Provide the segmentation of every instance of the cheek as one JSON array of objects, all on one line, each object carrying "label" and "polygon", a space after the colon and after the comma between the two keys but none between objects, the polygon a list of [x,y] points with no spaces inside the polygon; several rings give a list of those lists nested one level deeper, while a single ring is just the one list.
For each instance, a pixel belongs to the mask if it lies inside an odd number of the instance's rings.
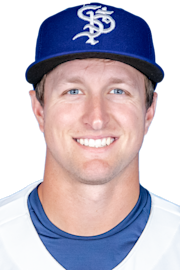
[{"label": "cheek", "polygon": [[119,117],[123,123],[123,125],[127,126],[128,127],[133,129],[139,125],[140,126],[144,124],[144,117],[143,119],[144,113],[141,107],[142,106],[135,105],[137,104],[130,103],[128,104],[124,104],[126,105],[118,106],[120,107],[117,111],[117,115],[118,113]]},{"label": "cheek", "polygon": [[47,105],[44,115],[44,123],[45,127],[44,128],[47,135],[48,132],[52,136],[59,136],[63,137],[65,133],[72,129],[76,123],[78,119],[80,113],[78,112],[81,111],[76,108],[72,104],[64,103],[59,104],[57,103],[49,107]]},{"label": "cheek", "polygon": [[118,107],[114,107],[114,114],[119,123],[120,126],[123,131],[123,133],[127,134],[128,133],[133,139],[133,136],[137,140],[138,138],[142,140],[143,134],[144,134],[145,122],[145,117],[143,109],[141,106],[139,106],[132,104],[125,104]]}]

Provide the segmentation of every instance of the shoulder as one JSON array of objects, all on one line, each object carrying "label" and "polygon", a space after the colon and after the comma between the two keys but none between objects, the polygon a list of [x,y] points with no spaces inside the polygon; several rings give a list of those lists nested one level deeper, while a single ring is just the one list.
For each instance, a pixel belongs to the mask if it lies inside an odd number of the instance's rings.
[{"label": "shoulder", "polygon": [[41,181],[38,181],[31,184],[25,188],[12,195],[7,197],[0,200],[0,227],[6,223],[7,223],[27,213],[28,213],[28,211],[27,200],[28,196],[31,192]]},{"label": "shoulder", "polygon": [[180,222],[180,206],[166,200],[158,196],[153,194],[154,193],[150,193],[152,201],[152,211],[155,211],[162,215],[169,216],[177,221],[179,220]]},{"label": "shoulder", "polygon": [[164,211],[174,213],[176,215],[180,216],[180,206],[161,197],[151,192],[149,192],[151,196],[152,200],[152,204],[154,208],[155,207],[158,208]]}]

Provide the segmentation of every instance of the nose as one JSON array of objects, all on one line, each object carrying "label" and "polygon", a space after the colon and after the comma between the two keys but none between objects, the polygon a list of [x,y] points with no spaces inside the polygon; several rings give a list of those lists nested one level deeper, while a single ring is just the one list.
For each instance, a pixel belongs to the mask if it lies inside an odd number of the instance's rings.
[{"label": "nose", "polygon": [[109,117],[107,109],[107,105],[105,101],[104,99],[103,101],[103,97],[99,96],[96,96],[92,97],[92,95],[85,105],[85,112],[83,116],[83,123],[91,128],[91,129],[96,130],[100,130],[104,128],[107,124],[109,121]]}]

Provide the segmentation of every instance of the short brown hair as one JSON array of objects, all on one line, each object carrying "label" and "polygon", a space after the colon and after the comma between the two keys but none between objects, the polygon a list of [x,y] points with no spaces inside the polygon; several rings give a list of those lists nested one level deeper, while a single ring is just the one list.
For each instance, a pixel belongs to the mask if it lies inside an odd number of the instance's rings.
[{"label": "short brown hair", "polygon": [[[154,92],[154,85],[151,80],[149,80],[145,75],[145,83],[146,97],[146,101],[145,99],[146,104],[146,108],[148,111],[148,108],[152,105]],[[38,84],[37,84],[35,88],[36,96],[42,107],[44,107],[44,87],[47,74],[46,76],[46,73]]]}]

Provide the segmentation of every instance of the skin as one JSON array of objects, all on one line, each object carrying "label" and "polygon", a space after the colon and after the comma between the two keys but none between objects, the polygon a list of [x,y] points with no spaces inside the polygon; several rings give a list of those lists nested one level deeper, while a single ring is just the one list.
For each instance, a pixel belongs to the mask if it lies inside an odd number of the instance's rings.
[{"label": "skin", "polygon": [[[38,189],[39,197],[45,212],[52,223],[62,230],[71,234],[83,236],[89,236],[98,235],[108,231],[117,225],[128,215],[135,205],[139,196],[139,152],[144,136],[147,132],[155,113],[157,94],[155,92],[152,106],[147,111],[145,104],[145,78],[142,73],[130,66],[117,61],[94,59],[72,60],[61,64],[47,75],[45,86],[44,107],[42,107],[36,98],[35,91],[30,91],[33,111],[39,124],[40,129],[44,134],[47,147],[44,180]],[[74,138],[101,138],[111,136],[117,138],[111,145],[101,148],[93,148],[82,146],[76,142]],[[76,95],[72,95],[71,89],[76,89]],[[118,93],[113,89],[120,89]]]}]

